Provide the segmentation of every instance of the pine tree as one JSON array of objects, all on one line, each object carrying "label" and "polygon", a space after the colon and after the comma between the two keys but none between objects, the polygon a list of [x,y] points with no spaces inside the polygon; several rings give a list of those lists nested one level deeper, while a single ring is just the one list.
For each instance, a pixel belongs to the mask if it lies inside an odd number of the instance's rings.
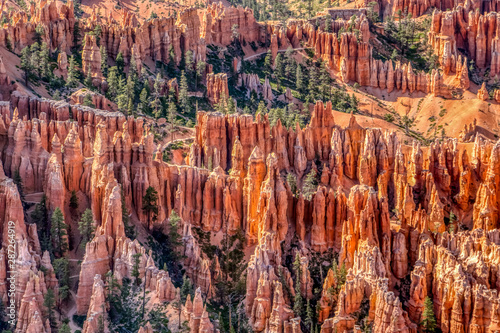
[{"label": "pine tree", "polygon": [[69,88],[73,88],[77,87],[78,83],[77,72],[77,66],[76,61],[74,58],[74,56],[70,56],[69,60],[68,71],[66,82],[66,86]]},{"label": "pine tree", "polygon": [[194,62],[193,53],[191,50],[188,50],[185,54],[185,62],[186,76],[189,80],[191,83],[194,78],[195,70],[195,66]]},{"label": "pine tree", "polygon": [[329,15],[326,15],[325,20],[325,31],[327,32],[331,32],[332,30],[332,19],[331,15],[327,14]]},{"label": "pine tree", "polygon": [[133,114],[135,103],[134,105],[135,98],[135,94],[137,82],[137,76],[133,74],[129,73],[128,77],[127,78],[127,82],[125,92],[128,98],[127,110],[129,114]]},{"label": "pine tree", "polygon": [[272,55],[271,50],[269,50],[266,55],[264,62],[264,73],[266,73],[269,77],[272,73]]},{"label": "pine tree", "polygon": [[46,43],[44,41],[41,46],[39,54],[39,58],[40,62],[39,66],[40,70],[40,76],[49,83],[52,73],[53,73],[50,68],[50,52],[48,47]]},{"label": "pine tree", "polygon": [[284,78],[284,70],[283,55],[282,57],[281,53],[278,53],[275,59],[275,72],[276,78],[279,84],[281,83],[281,82]]},{"label": "pine tree", "polygon": [[286,179],[287,182],[289,186],[293,196],[296,196],[297,192],[297,179],[294,173],[288,173]]},{"label": "pine tree", "polygon": [[125,77],[121,76],[119,77],[118,94],[116,100],[118,107],[119,110],[124,113],[126,112],[128,108],[129,96],[127,95],[126,86],[126,82]]},{"label": "pine tree", "polygon": [[70,279],[69,262],[66,257],[62,257],[54,260],[53,265],[54,271],[58,280],[59,286],[59,298],[62,300],[66,300],[70,294],[69,289],[70,291]]},{"label": "pine tree", "polygon": [[54,250],[55,254],[61,256],[68,250],[67,235],[67,226],[64,221],[64,217],[62,211],[57,207],[54,211],[52,215],[51,222],[51,236]]},{"label": "pine tree", "polygon": [[422,320],[420,324],[424,333],[432,333],[436,332],[438,327],[433,307],[433,303],[431,299],[427,296],[426,297],[424,303],[424,310],[422,314]]},{"label": "pine tree", "polygon": [[150,112],[149,103],[149,93],[146,87],[144,87],[141,92],[139,97],[141,109],[142,113],[147,114],[151,113]]},{"label": "pine tree", "polygon": [[107,81],[108,81],[108,89],[107,94],[108,98],[112,101],[115,101],[117,96],[118,96],[119,86],[119,78],[118,69],[115,65],[109,69]]},{"label": "pine tree", "polygon": [[71,330],[68,324],[67,323],[63,323],[59,329],[59,333],[71,333]]},{"label": "pine tree", "polygon": [[172,252],[176,255],[174,256],[178,258],[181,256],[178,252],[179,248],[183,245],[182,238],[182,237],[179,232],[179,225],[181,221],[181,219],[177,213],[173,210],[172,211],[169,218],[169,230],[168,234],[169,244],[172,250]]},{"label": "pine tree", "polygon": [[23,202],[25,201],[24,190],[23,182],[19,172],[19,169],[18,169],[14,171],[13,180],[13,181],[17,188],[21,201]]},{"label": "pine tree", "polygon": [[305,94],[307,89],[307,85],[305,81],[304,82],[303,68],[301,64],[300,63],[297,67],[296,74],[295,83],[297,88],[302,98]]},{"label": "pine tree", "polygon": [[161,117],[161,104],[160,97],[161,85],[162,81],[160,73],[158,73],[155,80],[153,88],[154,88],[154,98],[151,102],[151,106],[153,109],[153,115],[157,118]]},{"label": "pine tree", "polygon": [[102,44],[100,47],[101,65],[101,70],[104,76],[107,76],[108,70],[107,57],[107,53],[106,49]]},{"label": "pine tree", "polygon": [[191,111],[189,100],[188,91],[188,86],[187,79],[183,70],[181,73],[180,85],[179,90],[179,101],[181,108],[181,112],[185,114],[189,114]]},{"label": "pine tree", "polygon": [[196,65],[196,73],[195,88],[197,91],[199,82],[202,79],[206,69],[206,63],[202,61],[198,61]]},{"label": "pine tree", "polygon": [[122,53],[123,52],[119,52],[115,60],[116,66],[118,69],[119,73],[124,73],[124,65],[125,67],[124,57]]},{"label": "pine tree", "polygon": [[92,90],[94,89],[93,80],[90,64],[87,69],[87,73],[84,80],[84,84],[88,89]]},{"label": "pine tree", "polygon": [[301,293],[301,281],[300,281],[302,273],[301,265],[301,261],[300,254],[297,252],[293,266],[295,273],[295,296],[294,301],[293,310],[296,316],[299,317],[302,315],[303,307],[303,299]]},{"label": "pine tree", "polygon": [[312,195],[316,192],[317,186],[317,173],[315,169],[311,169],[311,170],[307,175],[304,181],[302,191],[305,199],[310,200],[312,199]]},{"label": "pine tree", "polygon": [[69,206],[71,209],[76,211],[77,210],[79,206],[78,197],[76,195],[76,191],[72,189],[70,199]]},{"label": "pine tree", "polygon": [[30,76],[32,73],[33,69],[31,61],[31,57],[30,48],[27,46],[22,49],[21,54],[21,58],[20,67],[24,72],[25,85],[29,88],[29,80]]},{"label": "pine tree", "polygon": [[257,112],[256,110],[256,115],[261,114],[261,116],[262,116],[267,113],[268,113],[268,110],[264,102],[262,101],[260,101],[258,105]]},{"label": "pine tree", "polygon": [[39,56],[40,46],[39,44],[35,42],[30,47],[30,54],[31,65],[33,69],[33,70],[37,72],[38,76],[40,76],[40,58]]},{"label": "pine tree", "polygon": [[96,108],[95,104],[93,103],[92,96],[90,94],[86,94],[84,97],[83,101],[83,105],[88,107],[95,108]]},{"label": "pine tree", "polygon": [[43,304],[47,310],[48,317],[51,328],[56,328],[57,326],[56,320],[54,312],[55,304],[55,297],[53,289],[49,288],[46,293],[44,298],[44,302]]},{"label": "pine tree", "polygon": [[168,105],[168,121],[170,125],[171,141],[175,140],[174,139],[174,128],[176,119],[177,109],[177,108],[173,102],[170,102]]},{"label": "pine tree", "polygon": [[313,330],[313,326],[314,322],[313,323],[314,317],[314,313],[310,304],[310,300],[308,298],[306,305],[306,317],[304,323],[307,327],[310,327],[310,332],[314,331]]},{"label": "pine tree", "polygon": [[50,242],[50,230],[48,217],[48,213],[46,205],[46,197],[44,194],[40,203],[36,204],[35,208],[31,214],[31,219],[37,226],[38,235],[40,242],[42,252],[47,251],[52,252],[52,248]]},{"label": "pine tree", "polygon": [[142,283],[140,277],[140,271],[139,269],[140,265],[141,253],[137,253],[133,255],[133,265],[131,275],[134,279],[134,281],[136,285],[140,285]]},{"label": "pine tree", "polygon": [[181,302],[184,303],[185,303],[188,295],[194,296],[194,290],[193,285],[188,277],[184,276],[183,277],[183,283],[181,287],[180,292]]},{"label": "pine tree", "polygon": [[91,210],[87,208],[82,215],[81,219],[78,223],[78,229],[82,238],[81,240],[80,247],[83,249],[85,249],[87,243],[94,237],[95,231],[95,226],[93,218],[92,211]]},{"label": "pine tree", "polygon": [[142,208],[143,212],[147,215],[148,221],[148,226],[150,226],[152,222],[156,221],[158,213],[158,194],[156,190],[151,186],[149,186],[146,191],[146,193],[144,197],[143,196]]}]

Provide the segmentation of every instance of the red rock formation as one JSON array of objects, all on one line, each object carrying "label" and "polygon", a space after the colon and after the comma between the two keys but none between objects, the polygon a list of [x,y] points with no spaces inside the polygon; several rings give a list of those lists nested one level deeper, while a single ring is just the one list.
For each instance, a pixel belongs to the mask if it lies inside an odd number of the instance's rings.
[{"label": "red rock formation", "polygon": [[84,38],[83,44],[84,46],[82,52],[82,70],[85,77],[89,76],[93,78],[94,84],[100,84],[102,76],[101,67],[101,56],[99,48],[96,42],[96,36],[88,34],[86,34]]},{"label": "red rock formation", "polygon": [[207,313],[206,308],[203,304],[202,293],[200,287],[196,291],[194,299],[192,303],[190,298],[186,299],[186,304],[184,308],[184,314],[189,326],[190,332],[201,333],[215,333],[215,329],[214,326],[210,320]]},{"label": "red rock formation", "polygon": [[484,81],[481,87],[478,91],[477,96],[478,99],[485,101],[489,99],[489,94],[486,88],[486,84]]},{"label": "red rock formation", "polygon": [[71,94],[71,99],[70,104],[79,104],[84,105],[86,95],[90,95],[91,100],[94,107],[101,110],[110,111],[116,111],[116,105],[110,101],[104,96],[95,92],[85,89],[81,89]]},{"label": "red rock formation", "polygon": [[96,275],[94,278],[94,282],[92,292],[89,309],[87,315],[86,319],[83,326],[83,333],[96,333],[102,331],[102,327],[106,332],[108,329],[108,325],[106,313],[107,308],[105,292],[105,287],[100,275]]},{"label": "red rock formation", "polygon": [[223,73],[216,74],[212,73],[208,73],[206,78],[207,82],[207,96],[209,100],[212,105],[220,103],[221,101],[225,101],[229,98],[229,94],[227,78],[227,74]]}]

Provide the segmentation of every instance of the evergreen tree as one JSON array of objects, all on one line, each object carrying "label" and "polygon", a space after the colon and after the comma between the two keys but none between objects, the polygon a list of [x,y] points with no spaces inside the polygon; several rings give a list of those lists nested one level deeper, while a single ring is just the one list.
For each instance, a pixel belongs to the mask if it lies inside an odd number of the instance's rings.
[{"label": "evergreen tree", "polygon": [[38,237],[39,237],[42,252],[47,251],[52,252],[52,248],[50,242],[50,229],[49,224],[48,213],[46,205],[46,197],[44,194],[40,203],[36,204],[35,208],[31,214],[31,220],[37,224]]},{"label": "evergreen tree", "polygon": [[124,69],[125,65],[124,57],[122,53],[123,52],[119,52],[115,60],[116,66],[118,69],[119,73],[124,73]]},{"label": "evergreen tree", "polygon": [[279,84],[281,83],[281,82],[284,78],[284,68],[283,57],[281,53],[278,53],[275,59],[275,72],[276,78]]},{"label": "evergreen tree", "polygon": [[172,211],[169,218],[169,229],[168,236],[170,246],[172,250],[172,251],[179,260],[180,255],[181,256],[179,252],[178,253],[179,248],[183,245],[182,238],[182,237],[179,232],[179,225],[181,221],[181,219],[177,213],[173,210]]},{"label": "evergreen tree", "polygon": [[19,172],[19,169],[18,169],[14,171],[13,180],[13,181],[17,188],[21,201],[23,202],[25,201],[24,190],[23,182]]},{"label": "evergreen tree", "polygon": [[44,298],[44,302],[43,304],[47,310],[48,317],[51,328],[56,328],[57,326],[56,320],[54,312],[55,306],[55,297],[53,289],[49,288],[46,293]]},{"label": "evergreen tree", "polygon": [[76,61],[74,58],[74,56],[70,56],[69,60],[68,71],[66,82],[66,86],[69,88],[76,88],[78,84],[77,67]]},{"label": "evergreen tree", "polygon": [[171,141],[175,140],[174,139],[174,128],[176,119],[177,109],[177,108],[173,102],[170,102],[168,105],[168,121],[170,125]]},{"label": "evergreen tree", "polygon": [[155,80],[154,85],[154,98],[151,102],[151,106],[153,109],[153,115],[157,118],[161,117],[161,104],[160,97],[161,85],[162,81],[160,73],[158,73]]},{"label": "evergreen tree", "polygon": [[181,75],[179,90],[179,101],[181,108],[181,112],[185,114],[191,112],[188,93],[188,85],[186,76],[184,72],[182,70]]},{"label": "evergreen tree", "polygon": [[39,56],[40,46],[39,44],[35,42],[30,47],[30,57],[31,65],[34,71],[40,76],[40,58]]},{"label": "evergreen tree", "polygon": [[142,296],[143,292],[136,287],[129,278],[123,278],[122,284],[118,283],[118,282],[111,272],[107,276],[108,283],[107,284],[107,297],[110,306],[109,315],[110,322],[109,324],[110,332],[137,332],[144,323],[141,313],[142,303]]},{"label": "evergreen tree", "polygon": [[118,107],[118,108],[121,112],[125,113],[128,109],[129,96],[127,94],[126,85],[126,81],[124,77],[120,76],[119,78],[118,93],[116,100]]},{"label": "evergreen tree", "polygon": [[313,330],[314,320],[314,313],[310,304],[310,300],[308,299],[307,298],[306,309],[306,317],[304,322],[305,326],[310,328],[310,332],[314,331]]},{"label": "evergreen tree", "polygon": [[302,273],[301,264],[301,259],[299,253],[297,252],[293,266],[295,273],[295,296],[294,301],[293,310],[296,316],[299,317],[302,315],[303,307],[303,300],[301,292],[301,283],[300,281]]},{"label": "evergreen tree", "polygon": [[5,305],[0,300],[0,332],[5,333],[12,333],[12,331],[9,331],[10,325],[8,321],[6,320],[8,319],[6,316]]},{"label": "evergreen tree", "polygon": [[62,257],[54,260],[53,265],[54,271],[58,280],[59,286],[59,298],[62,300],[67,300],[70,294],[70,279],[69,262],[66,257]]},{"label": "evergreen tree", "polygon": [[146,193],[144,197],[143,196],[142,208],[143,212],[147,215],[148,219],[148,227],[150,226],[152,222],[156,221],[158,213],[158,194],[156,190],[151,186],[149,186],[146,191]]},{"label": "evergreen tree", "polygon": [[59,333],[71,333],[71,330],[68,324],[67,323],[63,323],[59,329]]},{"label": "evergreen tree", "polygon": [[54,253],[61,256],[68,250],[67,235],[67,226],[64,221],[64,217],[62,211],[57,207],[54,211],[52,215],[51,222],[51,235]]},{"label": "evergreen tree", "polygon": [[261,114],[261,116],[262,116],[267,113],[268,113],[268,110],[264,102],[262,101],[260,101],[258,105],[257,112],[256,110],[256,115]]},{"label": "evergreen tree", "polygon": [[266,73],[269,77],[272,73],[272,55],[271,50],[268,50],[267,54],[266,52],[266,56],[264,62],[264,69],[263,67],[264,73]]},{"label": "evergreen tree", "polygon": [[107,82],[108,80],[108,89],[107,94],[108,98],[112,101],[115,101],[118,95],[119,89],[119,84],[120,80],[119,79],[118,69],[115,65],[109,69],[108,77]]},{"label": "evergreen tree", "polygon": [[185,304],[188,295],[194,296],[194,290],[193,285],[188,277],[184,276],[183,277],[183,282],[181,287],[180,292],[181,303]]},{"label": "evergreen tree", "polygon": [[174,50],[172,45],[170,45],[168,54],[167,71],[169,76],[172,77],[174,76],[175,70],[176,65],[175,56]]},{"label": "evergreen tree", "polygon": [[135,93],[137,84],[137,76],[133,74],[129,73],[128,77],[127,78],[127,82],[125,92],[128,98],[128,102],[127,107],[128,114],[133,114],[134,110]]},{"label": "evergreen tree", "polygon": [[327,14],[329,15],[326,15],[325,20],[325,31],[327,32],[331,32],[332,30],[332,19],[331,15]]},{"label": "evergreen tree", "polygon": [[107,56],[107,52],[105,46],[101,45],[100,47],[101,65],[101,70],[104,76],[107,76],[108,71]]},{"label": "evergreen tree", "polygon": [[303,70],[303,68],[301,64],[300,63],[297,67],[296,74],[295,82],[297,89],[302,97],[306,94],[307,88],[307,84],[304,79]]},{"label": "evergreen tree", "polygon": [[33,67],[31,61],[31,57],[30,48],[27,46],[23,48],[21,52],[21,56],[20,67],[24,72],[25,85],[29,88],[29,80],[31,73],[32,75]]},{"label": "evergreen tree", "polygon": [[287,182],[290,187],[293,197],[297,195],[297,179],[294,173],[288,173],[286,179]]},{"label": "evergreen tree", "polygon": [[87,69],[87,73],[84,80],[84,84],[88,89],[92,90],[94,89],[93,80],[90,64]]},{"label": "evergreen tree", "polygon": [[196,91],[198,88],[198,84],[202,79],[206,69],[206,63],[202,61],[198,61],[196,65],[196,74],[195,87]]},{"label": "evergreen tree", "polygon": [[146,87],[144,87],[141,92],[139,97],[141,109],[142,113],[147,114],[151,113],[150,112],[149,103],[149,93]]},{"label": "evergreen tree", "polygon": [[95,232],[95,226],[93,218],[92,211],[91,210],[87,208],[82,215],[81,219],[78,223],[78,229],[82,238],[81,240],[80,247],[85,250],[86,244],[90,241],[91,241],[94,236]]},{"label": "evergreen tree", "polygon": [[83,105],[88,107],[95,108],[96,108],[95,104],[93,103],[92,96],[90,94],[86,94],[84,97],[83,101]]},{"label": "evergreen tree", "polygon": [[50,52],[48,47],[46,43],[44,41],[41,46],[39,54],[39,58],[40,62],[39,64],[40,72],[40,76],[49,83],[52,73],[50,66]]},{"label": "evergreen tree", "polygon": [[312,199],[312,195],[316,192],[318,182],[317,181],[317,173],[315,169],[311,169],[311,170],[307,175],[304,181],[302,191],[305,199],[310,200]]},{"label": "evergreen tree", "polygon": [[77,210],[79,206],[78,197],[76,195],[76,191],[72,189],[70,199],[69,206],[71,209],[76,211]]},{"label": "evergreen tree", "polygon": [[185,66],[186,76],[189,80],[191,83],[194,78],[195,74],[195,65],[194,61],[193,52],[190,50],[188,50],[185,54]]},{"label": "evergreen tree", "polygon": [[433,307],[433,303],[431,299],[427,296],[426,297],[424,303],[424,310],[422,314],[422,320],[420,324],[422,328],[422,331],[426,333],[434,333],[436,332],[438,328],[436,319]]},{"label": "evergreen tree", "polygon": [[140,271],[139,269],[140,265],[141,253],[137,253],[133,255],[133,265],[131,275],[134,279],[134,281],[137,286],[141,284],[142,282],[140,278]]}]

